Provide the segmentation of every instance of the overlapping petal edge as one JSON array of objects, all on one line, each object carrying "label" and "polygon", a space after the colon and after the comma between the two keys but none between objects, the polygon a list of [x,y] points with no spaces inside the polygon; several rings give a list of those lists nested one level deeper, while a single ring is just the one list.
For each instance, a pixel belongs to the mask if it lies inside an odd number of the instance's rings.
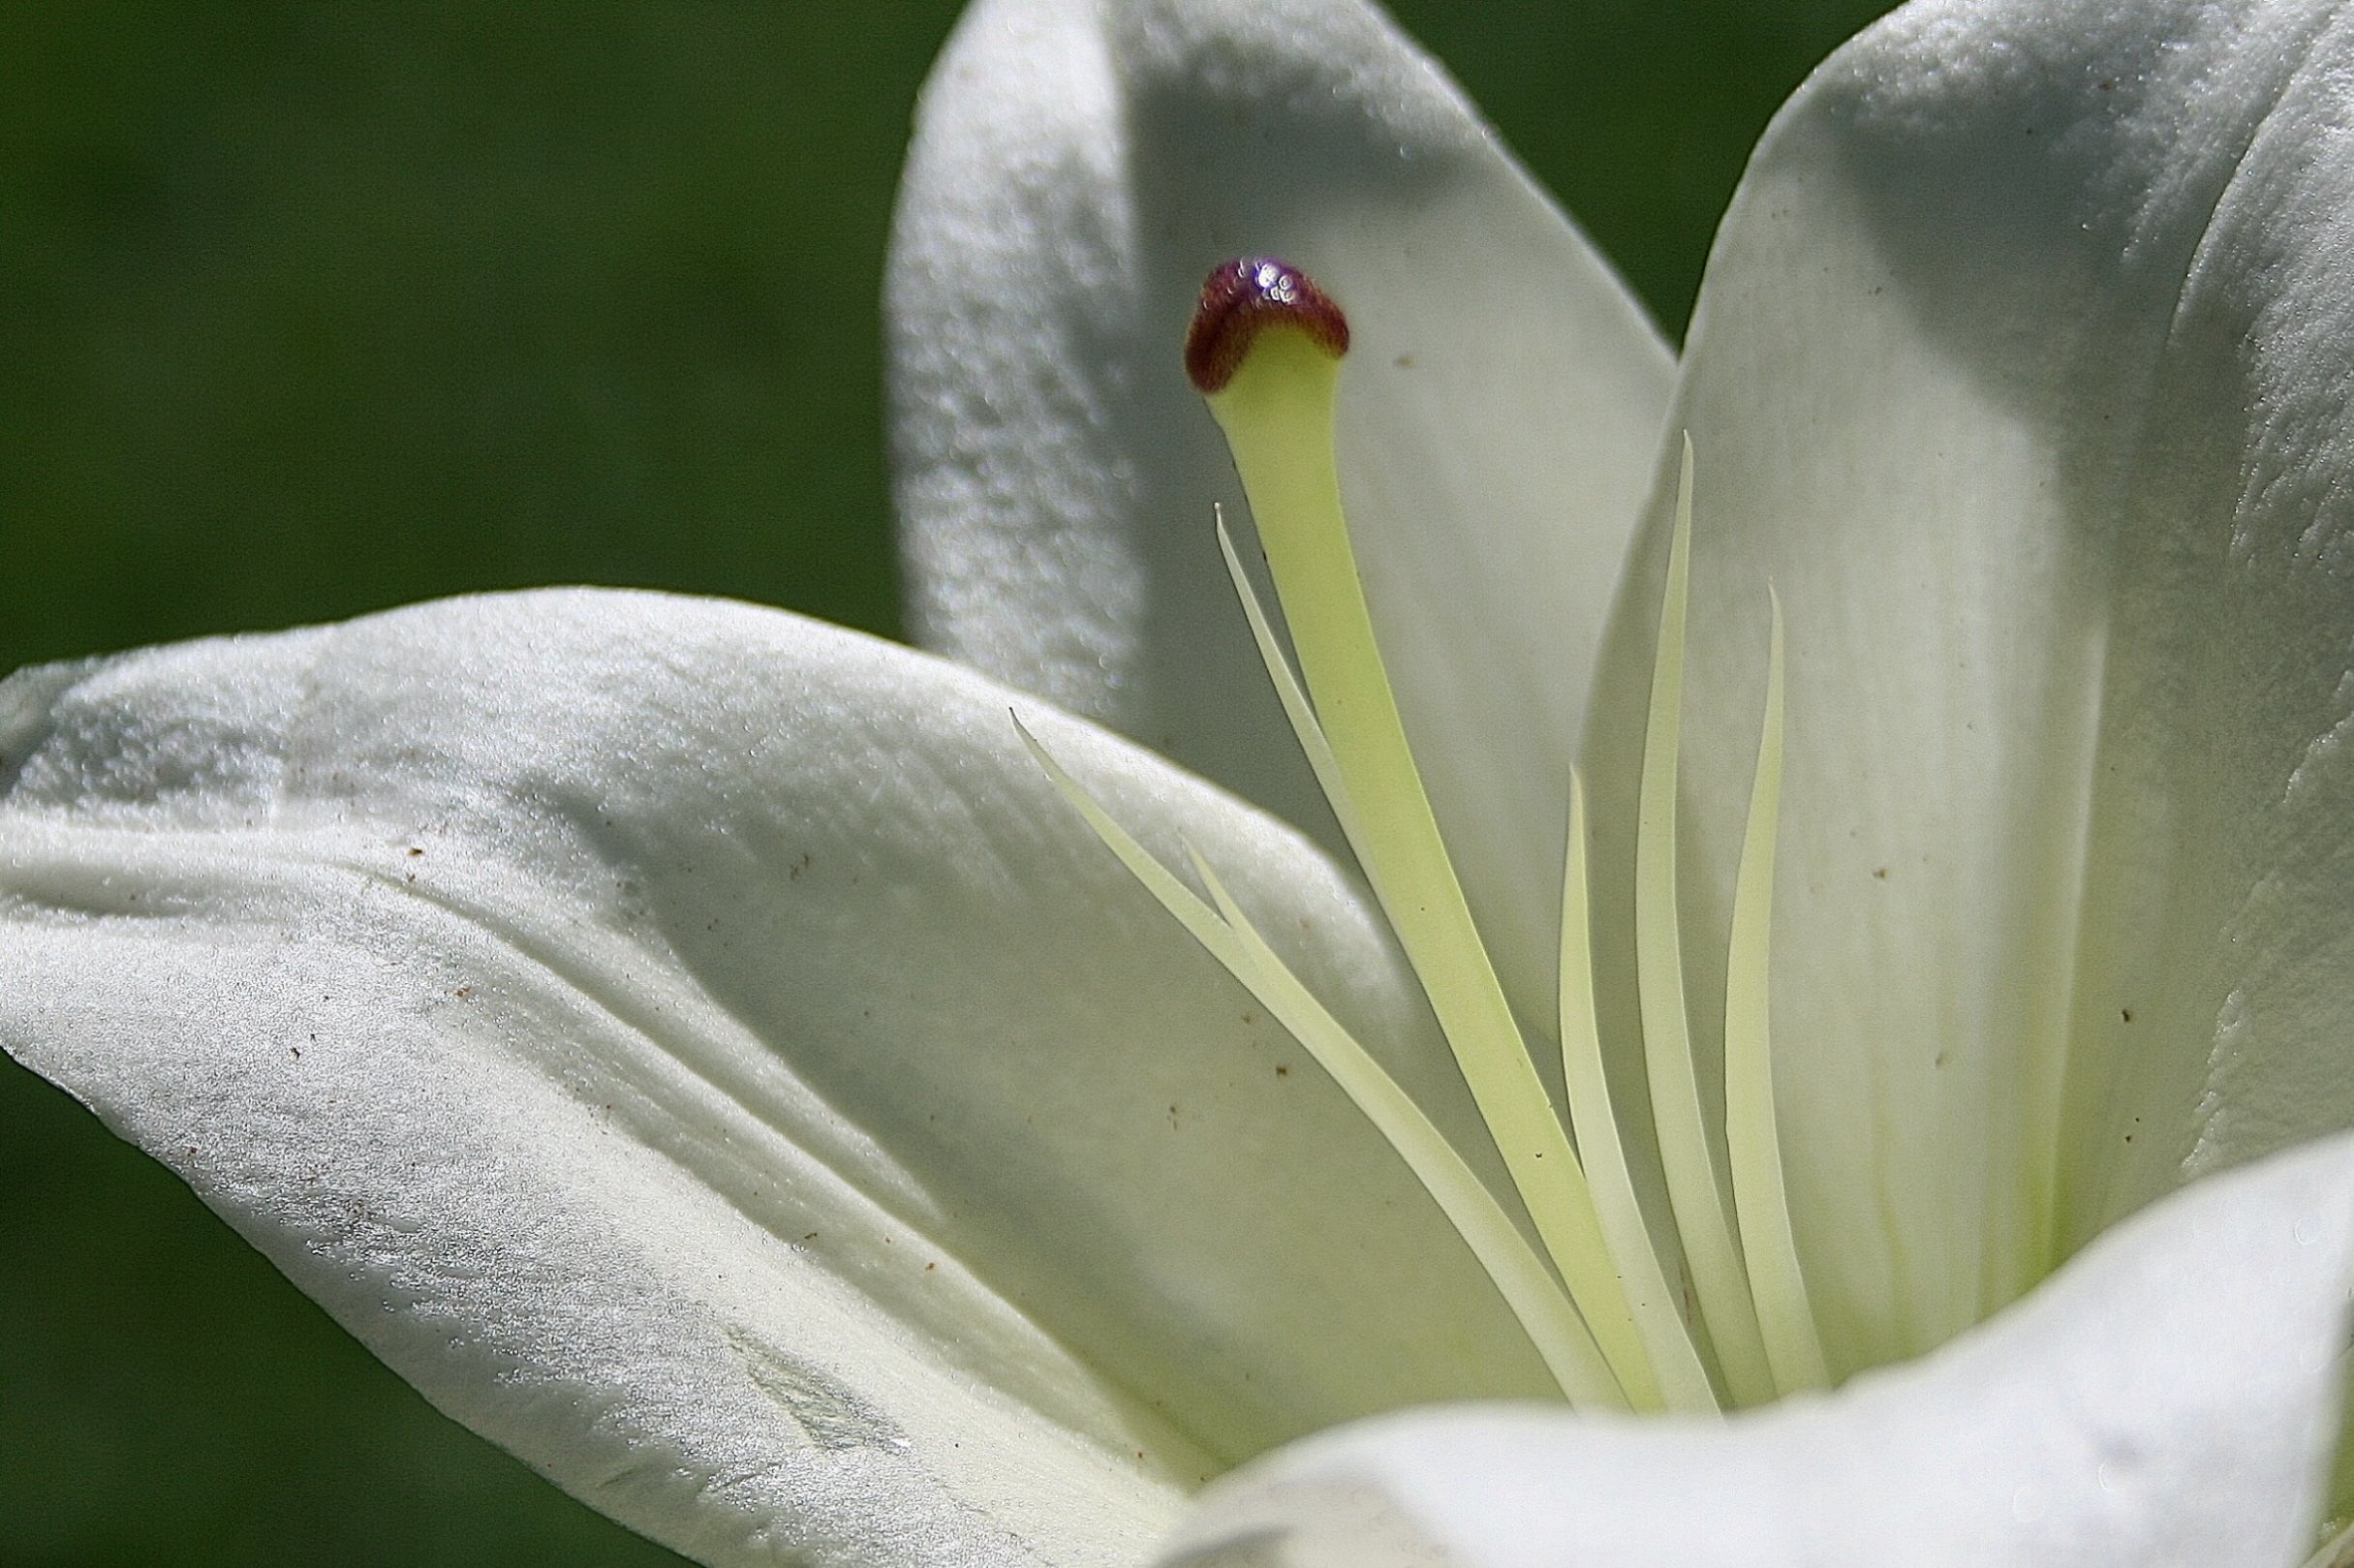
[{"label": "overlapping petal edge", "polygon": [[1724,1559],[1767,1568],[1903,1562],[1930,1568],[2131,1568],[2138,1564],[2290,1568],[2310,1551],[2342,1379],[2347,1283],[2354,1278],[2354,1137],[2341,1136],[2195,1185],[2107,1235],[2023,1305],[1919,1363],[1863,1377],[1832,1397],[1796,1399],[1721,1424],[1566,1417],[1532,1409],[1465,1407],[1386,1418],[1310,1439],[1218,1484],[1162,1560],[1185,1568],[1249,1563],[1528,1568],[1565,1563],[1659,1568]]}]

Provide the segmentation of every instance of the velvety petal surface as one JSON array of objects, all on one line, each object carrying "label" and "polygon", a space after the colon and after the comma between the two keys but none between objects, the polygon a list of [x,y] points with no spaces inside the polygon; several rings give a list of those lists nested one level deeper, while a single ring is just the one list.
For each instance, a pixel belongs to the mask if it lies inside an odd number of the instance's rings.
[{"label": "velvety petal surface", "polygon": [[1297,835],[1155,758],[933,658],[768,610],[659,596],[569,591],[447,601],[333,628],[186,645],[18,674],[0,689],[0,1042],[167,1164],[435,1402],[613,1516],[712,1564],[1104,1563],[1135,1556],[1192,1484],[1238,1459],[1339,1418],[1458,1392],[1536,1393],[1545,1376],[1483,1276],[1393,1156],[1311,1063],[1129,879],[1022,750],[1007,706],[1163,854],[1189,839],[1444,1120],[1457,1116],[1421,1009],[1350,885]]},{"label": "velvety petal surface", "polygon": [[1390,1418],[1314,1439],[1221,1484],[1206,1496],[1162,1560],[1173,1563],[1333,1568],[1686,1568],[1702,1563],[1791,1568],[2295,1568],[2312,1548],[2343,1372],[2346,1291],[2354,1273],[2354,1143],[2340,1139],[2192,1186],[2103,1239],[2027,1302],[1923,1363],[1869,1376],[1835,1397],[1801,1399],[1718,1425],[1578,1418],[1532,1409],[1485,1408]]},{"label": "velvety petal surface", "polygon": [[914,623],[930,645],[1107,722],[1328,838],[1331,830],[1260,669],[1212,537],[1212,505],[1248,516],[1220,435],[1184,375],[1178,352],[1206,273],[1235,256],[1278,254],[1316,276],[1347,311],[1355,343],[1343,377],[1339,434],[1344,493],[1399,697],[1462,872],[1518,1001],[1547,1017],[1567,772],[1601,621],[1646,480],[1672,373],[1667,353],[1623,286],[1510,158],[1440,69],[1360,0],[983,0],[968,13],[927,86],[903,191],[887,281],[894,425]]},{"label": "velvety petal surface", "polygon": [[[1800,1245],[1846,1367],[1915,1353],[1984,1316],[2114,1217],[2205,1171],[2354,1121],[2354,22],[2338,4],[1920,0],[1833,57],[1764,138],[1713,253],[1673,415],[1697,444],[1687,920],[1707,1013],[1762,697],[1769,582],[1788,611],[1789,724],[1774,973],[1781,1122]],[[1609,652],[1588,754],[1599,817],[1626,828],[1664,540],[1665,496],[1657,497]],[[1606,885],[1624,885],[1625,837],[1605,845]]]}]

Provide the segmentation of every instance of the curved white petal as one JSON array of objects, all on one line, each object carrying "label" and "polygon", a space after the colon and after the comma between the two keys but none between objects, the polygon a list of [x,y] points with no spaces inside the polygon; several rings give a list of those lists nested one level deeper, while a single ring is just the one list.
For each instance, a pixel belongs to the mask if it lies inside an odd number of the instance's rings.
[{"label": "curved white petal", "polygon": [[888,280],[896,448],[914,622],[929,644],[1109,723],[1329,838],[1329,826],[1259,667],[1210,532],[1213,502],[1246,515],[1220,434],[1183,375],[1178,352],[1204,275],[1236,255],[1278,254],[1309,269],[1348,311],[1354,335],[1339,415],[1344,489],[1380,630],[1436,804],[1518,1002],[1548,1017],[1567,770],[1599,628],[1648,471],[1671,375],[1667,354],[1623,287],[1506,154],[1438,67],[1358,0],[984,0],[968,13],[927,88],[897,218]]},{"label": "curved white petal", "polygon": [[1798,1400],[1715,1426],[1678,1420],[1643,1424],[1504,1407],[1389,1418],[1309,1441],[1221,1484],[1204,1498],[1162,1560],[1313,1568],[1686,1568],[1704,1562],[1791,1568],[2294,1568],[2312,1546],[2343,1377],[2346,1290],[2354,1280],[2354,1142],[2340,1139],[2195,1185],[2104,1238],[2027,1302],[1924,1363],[1870,1376],[1835,1397]]},{"label": "curved white petal", "polygon": [[[1691,955],[1718,955],[1761,700],[1770,579],[1788,609],[1788,733],[1774,977],[1782,1126],[1801,1246],[1848,1367],[1919,1351],[1997,1307],[2106,1222],[2196,1172],[2354,1122],[2354,425],[2346,417],[2354,356],[2354,19],[2334,3],[1922,1],[1837,54],[1789,105],[1758,151],[1713,254],[1676,407],[1699,452],[1689,747]],[[1654,511],[1587,743],[1600,818],[1626,820],[1665,518]]]},{"label": "curved white petal", "polygon": [[1188,1487],[1229,1461],[1335,1419],[1464,1390],[1536,1392],[1546,1378],[1482,1275],[1363,1120],[1104,852],[1022,749],[1007,705],[1164,854],[1196,845],[1307,975],[1443,1117],[1457,1117],[1421,1008],[1350,887],[1296,835],[1155,759],[934,659],[789,616],[721,602],[579,591],[448,601],[323,630],[188,645],[21,674],[0,689],[0,1043],[166,1162],[385,1359],[446,1408],[614,1516],[710,1563],[1095,1563],[1135,1553]]}]

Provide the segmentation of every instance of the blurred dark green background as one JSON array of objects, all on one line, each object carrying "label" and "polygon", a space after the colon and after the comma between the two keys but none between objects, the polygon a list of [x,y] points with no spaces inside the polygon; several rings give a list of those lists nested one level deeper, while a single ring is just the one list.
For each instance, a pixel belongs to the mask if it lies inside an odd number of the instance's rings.
[{"label": "blurred dark green background", "polygon": [[[685,589],[765,600],[885,632],[896,629],[874,306],[890,200],[913,98],[956,0],[672,0],[672,4],[89,4],[11,0],[0,21],[0,666],[202,633],[290,625],[480,588],[579,581]],[[310,1307],[170,1179],[31,1076],[0,1060],[0,1564],[643,1564],[677,1560],[598,1519],[435,1414]],[[1713,226],[1758,128],[1813,61],[1883,7],[1874,0],[1406,0],[1393,9],[1455,72],[1669,326],[1681,330]]]}]

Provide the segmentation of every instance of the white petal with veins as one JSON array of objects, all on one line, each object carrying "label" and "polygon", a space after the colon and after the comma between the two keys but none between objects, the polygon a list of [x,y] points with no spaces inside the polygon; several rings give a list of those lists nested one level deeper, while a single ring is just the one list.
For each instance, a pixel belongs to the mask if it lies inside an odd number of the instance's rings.
[{"label": "white petal with veins", "polygon": [[[1773,965],[1781,1124],[1801,1251],[1845,1369],[1921,1352],[2000,1307],[2106,1224],[2193,1175],[2354,1122],[2354,762],[2340,741],[2354,713],[2354,154],[2345,143],[2354,23],[2334,4],[1947,0],[1905,7],[1826,63],[1770,130],[1719,235],[1677,397],[1700,455],[1688,749],[1738,756],[1758,712],[1769,579],[1789,612],[1789,729]],[[1598,689],[1587,752],[1597,823],[1625,822],[1665,522],[1656,502]],[[1747,781],[1718,767],[1689,777],[1688,953],[1706,966],[1721,948]],[[1606,886],[1628,851],[1606,839],[1595,871]]]},{"label": "white petal with veins", "polygon": [[1276,254],[1315,274],[1358,324],[1342,398],[1342,469],[1371,600],[1440,819],[1519,1006],[1548,1013],[1567,770],[1600,626],[1657,438],[1671,369],[1665,348],[1605,264],[1519,169],[1439,67],[1357,0],[985,0],[969,12],[928,86],[897,220],[889,276],[894,427],[915,624],[928,643],[1105,721],[1337,843],[1256,661],[1211,536],[1211,503],[1248,516],[1219,434],[1184,377],[1177,351],[1205,274],[1237,255]]},{"label": "white petal with veins", "polygon": [[362,1339],[443,1406],[604,1510],[710,1563],[756,1562],[789,1547],[818,1563],[1096,1562],[1138,1554],[1187,1487],[1254,1453],[1339,1419],[1467,1391],[1534,1394],[1551,1384],[1488,1280],[1386,1146],[1282,1031],[1128,879],[1020,746],[1007,704],[1162,850],[1182,835],[1218,860],[1261,925],[1459,1138],[1466,1117],[1417,999],[1351,886],[1296,835],[1150,756],[927,656],[774,612],[698,600],[573,591],[453,600],[317,630],[203,642],[21,674],[0,689],[0,1042],[172,1168]]}]

